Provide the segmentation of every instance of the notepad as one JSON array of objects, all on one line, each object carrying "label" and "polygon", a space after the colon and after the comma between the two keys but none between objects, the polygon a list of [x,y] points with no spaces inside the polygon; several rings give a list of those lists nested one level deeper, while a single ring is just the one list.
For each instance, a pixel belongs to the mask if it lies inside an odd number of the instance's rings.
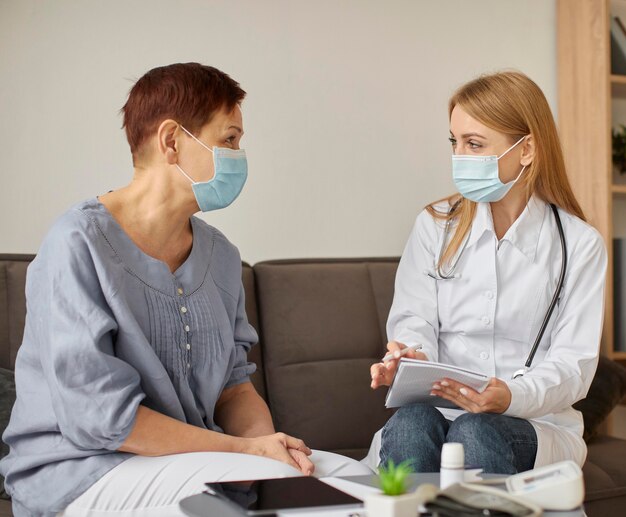
[{"label": "notepad", "polygon": [[466,385],[481,393],[488,386],[489,378],[483,374],[458,367],[439,363],[414,359],[402,358],[399,363],[395,376],[387,395],[385,404],[387,408],[393,408],[415,403],[424,403],[445,408],[459,408],[453,403],[440,397],[430,395],[433,384],[445,378],[449,378]]}]

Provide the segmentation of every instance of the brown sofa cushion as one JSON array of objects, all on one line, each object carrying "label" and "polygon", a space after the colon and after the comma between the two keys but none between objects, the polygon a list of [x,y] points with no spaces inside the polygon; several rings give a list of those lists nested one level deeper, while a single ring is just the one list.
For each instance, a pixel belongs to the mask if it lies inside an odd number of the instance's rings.
[{"label": "brown sofa cushion", "polygon": [[0,367],[13,370],[17,351],[22,341],[25,319],[25,280],[27,268],[35,255],[14,255],[2,254],[0,260]]},{"label": "brown sofa cushion", "polygon": [[[16,395],[14,375],[13,371],[2,368],[0,368],[0,437],[3,433],[9,422],[13,405],[15,404]],[[4,488],[4,477],[0,475],[0,499],[10,499]],[[0,459],[9,453],[9,446],[2,441],[0,451]]]},{"label": "brown sofa cushion", "polygon": [[372,391],[369,386],[369,365],[380,358],[386,344],[385,322],[392,299],[397,259],[276,261],[260,263],[254,266],[264,343],[263,352],[270,409],[277,429],[301,438],[312,448],[335,451],[358,458],[365,456],[373,435],[386,421],[390,414],[384,407],[385,390]]},{"label": "brown sofa cushion", "polygon": [[586,491],[585,501],[593,501],[601,498],[626,496],[626,440],[607,436],[598,436],[590,440],[588,446],[588,454],[586,462],[583,467]]},{"label": "brown sofa cushion", "polygon": [[[245,294],[245,300],[246,312],[249,322],[255,329],[260,338],[260,330],[258,316],[255,285],[253,269],[247,263],[243,263],[242,272],[242,278]],[[261,341],[253,347],[248,355],[249,361],[254,362],[257,367],[257,371],[252,375],[251,380],[257,391],[265,400],[266,392],[264,375],[263,371]]]},{"label": "brown sofa cushion", "polygon": [[604,356],[600,356],[597,370],[586,398],[576,403],[573,407],[582,412],[584,421],[584,440],[588,441],[597,434],[600,425],[623,398],[626,394],[626,368]]}]

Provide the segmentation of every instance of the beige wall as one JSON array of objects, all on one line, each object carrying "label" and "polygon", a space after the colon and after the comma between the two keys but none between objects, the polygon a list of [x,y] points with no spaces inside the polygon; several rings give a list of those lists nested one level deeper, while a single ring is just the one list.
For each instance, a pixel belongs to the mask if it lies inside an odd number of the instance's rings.
[{"label": "beige wall", "polygon": [[530,74],[544,90],[552,107],[556,106],[555,0],[310,0],[193,1],[0,0],[0,146],[2,158],[0,200],[0,252],[34,252],[53,219],[71,204],[125,184],[133,173],[118,113],[133,80],[152,67],[173,62],[194,60],[217,66],[238,79],[249,94],[244,106],[246,133],[243,143],[249,155],[250,179],[242,196],[230,209],[204,217],[222,230],[237,244],[248,262],[284,257],[400,255],[415,216],[424,204],[452,192],[447,137],[446,100],[455,87],[481,73],[511,66]]}]

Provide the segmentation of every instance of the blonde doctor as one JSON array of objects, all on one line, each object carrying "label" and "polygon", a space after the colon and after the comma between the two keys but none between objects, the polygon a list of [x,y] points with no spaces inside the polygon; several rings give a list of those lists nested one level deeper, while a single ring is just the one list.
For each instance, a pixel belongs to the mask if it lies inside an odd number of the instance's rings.
[{"label": "blonde doctor", "polygon": [[[401,407],[374,439],[368,460],[374,466],[381,462],[410,460],[418,472],[438,472],[443,443],[463,442],[466,463],[482,467],[487,472],[511,474],[569,458],[582,466],[586,456],[582,415],[571,407],[587,393],[597,365],[602,324],[605,275],[607,261],[605,247],[599,233],[588,224],[568,182],[557,132],[547,101],[538,86],[522,73],[506,72],[480,77],[461,87],[448,102],[453,176],[459,193],[427,207],[418,216],[398,268],[393,302],[388,321],[389,350],[397,357],[403,347],[420,348],[405,356],[460,366],[487,374],[491,380],[482,394],[446,378],[434,383],[431,394],[455,403],[460,409],[437,408],[426,403]],[[397,359],[371,365],[371,387],[389,385],[397,367]]]}]

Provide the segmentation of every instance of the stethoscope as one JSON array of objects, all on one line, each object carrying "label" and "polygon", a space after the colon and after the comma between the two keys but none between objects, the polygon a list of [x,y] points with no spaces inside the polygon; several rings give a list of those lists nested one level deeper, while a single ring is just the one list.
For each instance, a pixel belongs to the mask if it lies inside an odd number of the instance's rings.
[{"label": "stethoscope", "polygon": [[[542,323],[526,361],[524,367],[514,372],[512,378],[514,379],[524,375],[529,369],[531,365],[552,314],[560,296],[562,289],[567,266],[567,254],[566,243],[561,221],[557,208],[554,204],[550,204],[553,213],[555,218],[560,239],[562,258],[561,270],[555,291]],[[450,280],[461,276],[454,274],[460,258],[464,251],[469,239],[469,233],[464,242],[460,250],[447,273],[442,272],[440,263],[436,269],[436,274],[426,271],[424,273],[436,280]],[[439,252],[439,258],[443,254],[450,228],[452,218],[448,217],[444,229],[442,241]],[[458,200],[450,209],[450,215],[456,210],[462,200]]]}]

